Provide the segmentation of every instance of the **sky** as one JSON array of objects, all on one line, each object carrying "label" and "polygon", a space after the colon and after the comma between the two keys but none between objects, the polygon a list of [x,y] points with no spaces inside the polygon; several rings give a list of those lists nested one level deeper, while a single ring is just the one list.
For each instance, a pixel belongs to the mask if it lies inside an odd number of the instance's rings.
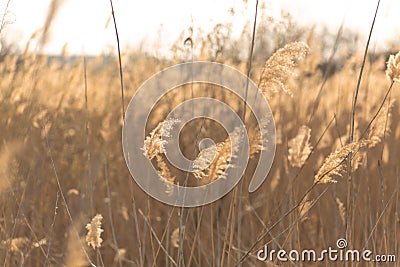
[{"label": "sky", "polygon": [[[254,18],[255,0],[246,0],[247,4],[242,0],[166,0],[139,1],[127,0],[113,0],[121,44],[123,49],[129,49],[142,45],[143,49],[167,51],[178,38],[181,32],[192,26],[208,31],[217,23],[231,22],[234,26],[234,34],[240,34],[245,22]],[[51,26],[49,40],[42,52],[54,54],[60,53],[65,43],[70,54],[97,54],[110,51],[115,49],[116,41],[111,16],[109,0],[61,0],[61,5]],[[367,37],[376,6],[377,0],[301,0],[259,0],[266,4],[268,13],[272,16],[278,16],[281,10],[288,12],[302,25],[308,26],[315,25],[320,28],[327,25],[334,33],[344,21],[344,28],[358,31],[363,38]],[[43,27],[51,0],[10,0],[8,10],[5,17],[7,24],[0,37],[23,49],[30,37]],[[373,44],[383,49],[391,41],[400,42],[400,20],[398,16],[400,8],[400,0],[382,0],[373,36]],[[0,14],[4,13],[7,0],[0,0]],[[228,11],[231,7],[236,11],[232,17]],[[35,45],[30,48],[35,49]]]}]

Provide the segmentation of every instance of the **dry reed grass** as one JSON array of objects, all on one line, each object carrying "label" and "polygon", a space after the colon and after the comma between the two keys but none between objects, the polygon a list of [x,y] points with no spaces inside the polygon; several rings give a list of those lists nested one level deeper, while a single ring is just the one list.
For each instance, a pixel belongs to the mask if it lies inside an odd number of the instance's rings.
[{"label": "dry reed grass", "polygon": [[[215,203],[196,209],[178,209],[166,206],[150,198],[132,182],[121,152],[121,135],[120,96],[117,90],[120,82],[115,63],[117,59],[107,55],[87,60],[88,109],[85,109],[83,66],[82,59],[63,64],[43,56],[26,53],[23,61],[19,55],[7,55],[0,64],[0,112],[1,140],[0,165],[0,238],[2,242],[0,258],[4,266],[42,266],[45,261],[50,266],[88,266],[90,260],[97,266],[171,266],[191,262],[191,266],[216,266],[227,254],[233,263],[239,260],[251,246],[261,247],[267,243],[271,249],[323,249],[334,244],[346,232],[347,204],[345,198],[347,190],[342,178],[346,170],[347,158],[352,155],[356,198],[351,204],[353,237],[349,242],[356,248],[369,247],[379,253],[398,254],[399,230],[398,160],[400,133],[398,104],[393,100],[399,97],[398,82],[375,119],[371,122],[389,84],[385,76],[385,57],[367,63],[368,83],[361,83],[359,110],[356,120],[359,140],[349,143],[347,139],[352,90],[355,86],[354,72],[359,66],[357,54],[339,70],[327,77],[325,87],[312,120],[308,120],[321,84],[322,71],[315,62],[322,62],[321,51],[311,51],[304,43],[293,43],[279,50],[265,63],[254,63],[264,67],[260,75],[260,87],[269,98],[277,129],[278,139],[275,161],[265,184],[256,192],[250,195],[243,191],[240,196],[243,206],[232,204],[232,193]],[[170,130],[163,118],[175,106],[190,95],[188,88],[180,88],[160,105],[160,111],[148,121],[154,127],[144,141],[144,151],[168,183],[178,183],[178,173],[166,162],[163,136]],[[220,178],[231,161],[230,154],[236,155],[235,146],[240,139],[236,133],[234,140],[225,137],[193,157],[198,164],[197,184],[207,183]],[[131,97],[145,79],[172,62],[164,62],[134,53],[125,57],[136,68],[125,71],[126,97]],[[260,129],[250,127],[251,158],[243,180],[243,189],[247,186],[261,150]],[[181,141],[184,151],[192,152],[194,138],[200,132],[201,137],[221,137],[220,131],[213,131],[208,123],[202,128],[187,129]],[[195,94],[209,94],[230,103],[237,114],[242,114],[243,104],[231,95],[215,90],[196,90]],[[393,82],[399,79],[399,54],[388,57],[386,76]],[[93,218],[87,227],[87,247],[79,223],[81,216]],[[258,261],[250,255],[243,266],[257,266]],[[56,204],[60,193],[66,196],[61,205]],[[360,134],[371,123],[367,137]],[[231,242],[231,249],[224,250],[224,242]],[[261,232],[267,234],[256,243]],[[298,61],[308,53],[307,60]],[[103,222],[97,214],[104,214]],[[244,67],[241,61],[236,67]],[[86,133],[86,117],[89,127]]]}]

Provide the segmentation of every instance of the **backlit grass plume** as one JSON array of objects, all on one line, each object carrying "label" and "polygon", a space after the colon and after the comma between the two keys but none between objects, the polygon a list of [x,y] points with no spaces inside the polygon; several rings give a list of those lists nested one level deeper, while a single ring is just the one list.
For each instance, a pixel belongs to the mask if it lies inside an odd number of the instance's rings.
[{"label": "backlit grass plume", "polygon": [[167,187],[166,191],[168,194],[172,194],[173,187],[172,186],[175,180],[175,177],[171,175],[171,173],[164,156],[166,154],[165,145],[167,142],[164,138],[170,137],[170,133],[172,128],[178,121],[177,119],[169,119],[159,123],[150,133],[145,139],[143,148],[145,157],[146,156],[151,160],[154,158],[156,158],[158,169],[158,173]]},{"label": "backlit grass plume", "polygon": [[389,134],[390,132],[391,121],[392,113],[391,115],[391,110],[393,106],[393,101],[385,104],[380,111],[376,118],[371,125],[371,129],[368,138],[370,142],[368,146],[373,147],[380,143],[384,137],[384,136]]},{"label": "backlit grass plume", "polygon": [[366,146],[370,142],[366,141],[356,141],[341,147],[327,157],[317,173],[314,178],[314,183],[337,183],[337,177],[342,177],[342,173],[345,169],[346,163],[346,158],[352,153],[358,153],[361,148]]},{"label": "backlit grass plume", "polygon": [[274,93],[278,92],[281,90],[291,96],[294,96],[290,89],[286,87],[286,83],[289,77],[295,74],[293,71],[298,61],[305,57],[310,51],[308,45],[302,42],[293,42],[276,51],[266,62],[261,74],[258,86],[262,92],[267,96],[265,97],[270,97]]},{"label": "backlit grass plume", "polygon": [[[236,128],[226,139],[225,141],[216,144],[215,146],[207,148],[201,151],[198,156],[194,161],[193,166],[197,170],[193,173],[196,178],[203,180],[202,183],[205,184],[213,181],[219,178],[225,178],[225,171],[229,166],[233,157],[236,157],[238,152],[239,143],[241,140],[241,136],[240,129]],[[204,167],[209,166],[206,168]]]},{"label": "backlit grass plume", "polygon": [[266,144],[262,144],[264,140],[268,140],[268,134],[272,134],[268,131],[270,124],[274,122],[273,121],[272,117],[268,116],[266,116],[261,119],[259,124],[256,128],[252,136],[252,138],[250,144],[250,158],[254,157],[263,150],[266,150]]},{"label": "backlit grass plume", "polygon": [[151,160],[159,154],[164,154],[166,153],[164,145],[165,145],[167,141],[162,137],[168,137],[170,136],[170,132],[172,128],[177,121],[178,120],[172,119],[168,120],[166,120],[159,123],[151,132],[146,138],[144,142],[144,146],[143,148],[145,156],[146,156]]},{"label": "backlit grass plume", "polygon": [[299,130],[297,136],[290,140],[288,146],[289,146],[288,157],[291,166],[296,167],[302,167],[311,152],[312,148],[311,143],[310,145],[311,129],[307,126],[303,125]]},{"label": "backlit grass plume", "polygon": [[386,74],[388,78],[392,81],[400,82],[400,52],[399,52],[395,55],[390,55],[389,59],[387,63],[387,67]]},{"label": "backlit grass plume", "polygon": [[157,165],[159,170],[158,171],[159,176],[163,178],[163,180],[162,180],[165,184],[167,186],[166,193],[170,195],[173,193],[173,188],[172,184],[174,184],[175,180],[175,176],[172,176],[172,175],[168,166],[166,162],[165,156],[161,155],[163,154],[157,154],[156,157]]},{"label": "backlit grass plume", "polygon": [[101,238],[101,234],[104,230],[101,228],[102,220],[103,218],[101,214],[98,214],[92,218],[91,222],[86,225],[86,230],[87,228],[88,232],[86,236],[86,243],[94,249],[101,247],[101,246],[103,239]]}]

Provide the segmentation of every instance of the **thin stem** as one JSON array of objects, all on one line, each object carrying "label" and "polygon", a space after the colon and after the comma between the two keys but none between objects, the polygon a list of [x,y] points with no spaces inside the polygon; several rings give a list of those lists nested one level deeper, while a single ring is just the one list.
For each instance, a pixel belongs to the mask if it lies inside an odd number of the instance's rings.
[{"label": "thin stem", "polygon": [[343,24],[343,21],[337,33],[334,45],[333,47],[327,63],[327,67],[324,74],[323,79],[323,80],[318,91],[316,99],[315,99],[313,107],[308,121],[308,125],[311,125],[311,122],[319,105],[320,99],[322,95],[323,90],[325,87],[326,82],[328,81],[329,75],[330,72],[333,66],[333,59],[337,51],[339,44],[340,38],[342,35],[344,22]]},{"label": "thin stem", "polygon": [[[246,68],[247,68],[247,75],[245,91],[245,97],[243,105],[243,113],[242,120],[245,125],[246,118],[247,104],[249,81],[250,83],[250,74],[252,67],[253,58],[255,43],[255,39],[257,26],[258,6],[259,2],[260,1],[256,0],[255,7],[254,19],[252,31],[252,36],[250,50]],[[243,183],[241,179],[238,185],[237,190],[235,187],[233,199],[234,202],[232,207],[235,208],[237,200],[237,212],[238,210],[237,219],[238,220],[237,227],[237,246],[240,250],[241,244],[241,235],[242,231],[241,222],[242,214],[241,216],[242,208],[242,199],[241,199],[243,187]],[[230,252],[232,246],[234,229],[235,221],[234,222],[235,217],[232,213],[231,231],[230,242],[228,251]],[[228,265],[230,265],[230,258],[228,258]]]},{"label": "thin stem", "polygon": [[389,95],[394,84],[394,81],[392,81],[389,87],[381,104],[377,111],[365,129],[360,137],[360,140],[364,137],[367,132],[370,128],[372,124],[379,114],[385,103],[387,98]]},{"label": "thin stem", "polygon": [[5,18],[7,14],[9,7],[9,3],[10,5],[11,0],[8,0],[3,14],[0,25],[0,35],[2,31],[3,30],[6,23],[5,20]]},{"label": "thin stem", "polygon": [[[365,65],[370,43],[378,11],[379,10],[380,0],[378,1],[370,30],[364,53],[363,59],[358,78],[356,89],[353,100],[352,108],[351,113],[351,121],[350,125],[351,129],[350,132],[349,143],[352,143],[354,138],[355,124],[355,116],[357,101],[361,83],[363,73]],[[353,213],[352,206],[353,197],[352,190],[353,192],[352,173],[352,166],[351,157],[352,159],[351,152],[348,159],[348,170],[347,193],[347,213],[346,234],[346,238],[351,244],[352,238],[352,229],[351,225],[352,219],[352,211]]]},{"label": "thin stem", "polygon": [[255,44],[255,39],[257,22],[258,6],[258,0],[256,0],[255,12],[254,16],[254,20],[252,34],[252,38],[251,43],[249,56],[246,68],[247,68],[247,74],[246,74],[248,79],[247,79],[245,91],[245,96],[243,109],[243,116],[242,118],[243,122],[245,121],[246,113],[247,102],[248,92],[249,78],[251,70],[253,57],[254,50]]},{"label": "thin stem", "polygon": [[125,112],[124,87],[123,76],[122,63],[121,54],[119,37],[116,20],[115,16],[113,3],[112,0],[110,0],[111,9],[116,38],[117,44],[118,57],[119,65],[120,84],[121,90],[121,98],[122,116],[125,121]]},{"label": "thin stem", "polygon": [[[113,219],[112,204],[112,200],[110,190],[109,182],[108,167],[108,163],[107,158],[105,158],[104,167],[104,173],[106,185],[107,195],[109,201],[108,202],[108,210],[112,237],[116,252],[118,253],[119,252],[119,248],[116,235],[115,230]],[[119,256],[118,258],[118,263],[119,267],[122,267],[121,260]]]},{"label": "thin stem", "polygon": [[86,57],[84,57],[83,60],[84,76],[85,106],[85,130],[86,144],[88,171],[89,187],[89,192],[88,192],[90,200],[90,209],[92,216],[94,211],[93,196],[93,188],[92,171],[90,162],[91,162],[90,144],[89,133],[89,121],[88,100],[88,95],[87,74],[87,70]]},{"label": "thin stem", "polygon": [[378,10],[379,8],[380,0],[378,0],[372,24],[370,30],[364,53],[362,64],[360,70],[355,93],[353,100],[353,102],[351,114],[351,124],[350,143],[353,142],[354,136],[355,116],[356,107],[359,91],[363,73],[369,48],[371,38],[376,19]]},{"label": "thin stem", "polygon": [[49,257],[51,249],[52,242],[54,230],[54,227],[57,215],[58,205],[59,197],[59,193],[57,190],[56,201],[54,210],[54,214],[52,223],[50,227],[50,235],[47,244],[48,246],[45,261],[44,266],[47,266],[49,259]]}]

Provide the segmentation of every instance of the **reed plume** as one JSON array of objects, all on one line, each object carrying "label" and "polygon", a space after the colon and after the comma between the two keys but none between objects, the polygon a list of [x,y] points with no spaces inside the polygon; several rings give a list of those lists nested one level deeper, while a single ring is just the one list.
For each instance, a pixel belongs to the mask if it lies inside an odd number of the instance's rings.
[{"label": "reed plume", "polygon": [[[236,157],[238,152],[239,143],[241,140],[242,136],[240,128],[236,128],[226,139],[225,141],[218,143],[213,147],[207,148],[202,151],[194,161],[193,168],[195,169],[194,176],[199,179],[204,183],[211,182],[219,178],[225,178],[225,171],[230,165],[232,157]],[[208,166],[208,168],[204,169],[205,166]]]},{"label": "reed plume", "polygon": [[346,163],[346,158],[352,153],[356,154],[361,148],[366,146],[370,142],[366,141],[356,141],[349,144],[345,145],[329,155],[325,160],[323,164],[314,178],[314,183],[322,183],[320,184],[329,183],[338,183],[336,177],[342,177],[342,172],[344,171]]},{"label": "reed plume", "polygon": [[250,143],[250,158],[252,158],[263,150],[267,149],[263,143],[263,140],[268,140],[268,134],[270,134],[268,130],[269,126],[273,121],[272,117],[268,115],[268,116],[263,117],[260,121],[258,126],[255,131]]},{"label": "reed plume", "polygon": [[368,146],[373,147],[380,143],[386,134],[389,134],[391,130],[390,128],[391,124],[391,119],[392,115],[391,111],[394,102],[393,101],[391,102],[387,102],[382,108],[376,118],[372,123],[371,125],[371,129],[368,137],[369,141],[370,141]]},{"label": "reed plume", "polygon": [[387,63],[386,75],[391,81],[400,82],[400,52],[399,52],[395,55],[390,55],[389,59]]},{"label": "reed plume", "polygon": [[151,160],[159,154],[166,154],[165,145],[168,142],[163,138],[170,137],[170,134],[172,127],[179,121],[175,119],[170,119],[161,122],[154,128],[146,138],[144,142],[144,145],[142,149],[144,151],[144,155],[148,157]]},{"label": "reed plume", "polygon": [[164,155],[167,153],[165,149],[165,145],[168,141],[164,139],[171,136],[171,131],[173,127],[178,121],[177,119],[169,119],[159,123],[150,133],[145,139],[143,149],[145,157],[146,156],[151,160],[155,158],[157,163],[158,169],[158,173],[162,181],[166,184],[167,188],[166,191],[168,194],[172,194],[173,187],[170,185],[175,182],[175,178],[176,177],[172,176]]},{"label": "reed plume", "polygon": [[262,92],[267,96],[265,97],[270,97],[274,93],[278,92],[281,90],[293,97],[292,91],[286,87],[286,83],[291,75],[295,75],[294,71],[293,71],[298,61],[305,57],[310,51],[308,45],[302,42],[294,42],[288,44],[282,48],[276,51],[266,62],[262,71],[259,81],[258,86]]},{"label": "reed plume", "polygon": [[307,126],[304,125],[300,127],[300,128],[297,135],[292,139],[289,142],[288,158],[290,163],[292,167],[300,167],[304,164],[312,150],[312,147],[310,143],[311,131],[311,129]]},{"label": "reed plume", "polygon": [[97,214],[92,218],[91,222],[86,225],[86,230],[87,228],[88,232],[86,236],[86,243],[94,249],[101,247],[101,246],[103,239],[101,238],[101,234],[104,230],[101,228],[102,220],[103,218],[101,214]]}]

